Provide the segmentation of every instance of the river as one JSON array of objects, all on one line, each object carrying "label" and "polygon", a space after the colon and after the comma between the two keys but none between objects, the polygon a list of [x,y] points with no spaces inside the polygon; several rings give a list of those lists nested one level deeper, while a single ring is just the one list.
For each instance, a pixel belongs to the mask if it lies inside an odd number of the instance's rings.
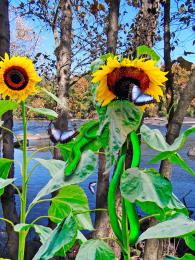
[{"label": "river", "polygon": [[[186,204],[193,213],[192,217],[195,218],[195,177],[193,177],[189,174],[178,167],[174,165],[172,177],[173,192],[182,200],[185,195],[188,194],[185,199]],[[49,139],[37,139],[38,136],[43,136],[47,131],[48,126],[48,122],[44,121],[34,121],[32,120],[28,122],[28,131],[34,138],[30,142],[28,150],[28,156],[38,147],[42,147],[49,144]],[[40,166],[34,172],[29,182],[28,193],[28,205],[33,199],[39,190],[49,181],[50,177],[46,169]],[[150,165],[146,163],[155,155],[155,151],[151,150],[143,143],[142,148],[141,166],[139,167],[145,168],[153,167],[158,170],[160,164]],[[187,156],[187,152],[191,146],[195,146],[195,133],[189,137],[189,138],[183,149],[181,150],[180,154],[187,162],[191,168],[195,171],[195,161],[191,159]],[[95,195],[90,192],[88,187],[89,183],[97,180],[97,174],[93,175],[83,183],[81,185],[85,191],[87,195],[89,202],[90,208],[95,208]],[[47,215],[48,203],[41,203],[36,206],[28,217],[27,221],[30,222],[34,219],[41,215]],[[15,171],[16,185],[21,185],[21,176],[19,170],[19,168],[16,164]],[[38,157],[46,159],[52,158],[52,153],[48,150],[38,154]],[[20,121],[15,121],[14,130],[17,134],[22,134],[22,126]],[[19,149],[15,149],[15,159],[21,162],[22,158],[22,151]],[[161,125],[148,125],[152,128],[157,128],[165,134],[165,126]],[[69,124],[69,129],[76,127],[82,122],[78,121],[70,121]],[[182,131],[190,127],[190,124],[183,124]],[[47,224],[47,220],[43,219],[38,222],[40,224]],[[19,211],[19,202],[17,194],[16,199],[17,208]],[[33,165],[37,162],[31,161],[29,167],[30,169]],[[2,216],[2,210],[0,207],[0,213]],[[3,228],[3,224],[1,224],[1,231]],[[92,215],[92,216],[94,220],[94,215]]]}]

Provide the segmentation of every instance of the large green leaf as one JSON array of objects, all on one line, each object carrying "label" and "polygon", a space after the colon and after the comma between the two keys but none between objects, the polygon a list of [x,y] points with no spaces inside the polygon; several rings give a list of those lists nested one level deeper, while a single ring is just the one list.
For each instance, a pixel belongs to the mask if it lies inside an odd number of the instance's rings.
[{"label": "large green leaf", "polygon": [[[66,216],[70,214],[71,210],[75,216],[80,230],[93,230],[93,227],[91,222],[91,218],[89,212],[82,214],[75,214],[81,212],[89,211],[88,201],[87,197],[82,188],[77,185],[70,185],[62,188],[57,195],[52,199],[52,203],[49,209],[48,214],[50,216],[54,216],[54,217],[62,219],[68,217]],[[52,221],[56,223],[61,222],[53,218]]]},{"label": "large green leaf", "polygon": [[168,144],[165,140],[161,132],[157,129],[151,129],[145,125],[142,125],[140,130],[141,132],[142,137],[145,143],[151,148],[158,151],[163,152],[176,152],[181,149],[187,140],[187,137],[191,134],[195,132],[195,126],[193,126],[190,128],[184,131],[179,137],[175,139],[174,143],[171,145]]},{"label": "large green leaf", "polygon": [[158,206],[155,202],[147,202],[149,201],[143,202],[137,202],[137,205],[146,213],[150,215],[156,215],[153,217],[160,221],[163,221],[169,218],[170,218],[170,216],[176,213],[181,213],[186,215],[187,217],[189,214],[188,210],[185,206],[173,193],[171,199],[168,203],[163,209]]},{"label": "large green leaf", "polygon": [[8,177],[11,166],[13,162],[12,160],[5,158],[0,158],[0,176],[1,180],[0,191],[0,197],[4,192],[4,187],[8,185],[14,181],[14,179],[10,179],[6,181],[4,180]]},{"label": "large green leaf", "polygon": [[31,203],[31,205],[35,204],[39,199],[57,190],[66,185],[66,183],[64,177],[64,170],[66,166],[66,163],[62,161],[58,160],[52,160],[54,159],[49,160],[39,159],[40,158],[35,158],[36,162],[37,161],[45,167],[49,172],[52,178],[51,179],[38,193],[34,199]]},{"label": "large green leaf", "polygon": [[36,233],[39,235],[41,243],[43,244],[50,236],[52,232],[52,229],[51,228],[40,225],[34,224],[34,228]]},{"label": "large green leaf", "polygon": [[33,112],[38,113],[36,114],[40,114],[46,116],[50,119],[54,119],[58,117],[58,114],[53,110],[45,108],[34,108],[30,106],[28,106],[26,105],[27,108]]},{"label": "large green leaf", "polygon": [[35,256],[34,256],[33,260],[38,260],[42,259],[46,260],[51,258],[52,257],[63,247],[64,252],[67,252],[73,245],[76,239],[77,235],[77,226],[75,218],[71,215],[69,215],[66,219],[61,221],[57,226],[50,234],[50,235],[47,239],[42,245]]},{"label": "large green leaf", "polygon": [[152,158],[149,162],[150,163],[155,163],[159,161],[167,159],[168,160],[173,164],[177,164],[178,165],[183,169],[189,173],[193,176],[195,176],[195,172],[191,169],[181,156],[176,152],[162,152],[160,153],[156,156]]},{"label": "large green leaf", "polygon": [[127,169],[121,178],[120,190],[123,197],[133,203],[136,202],[153,202],[157,205],[162,209],[166,207],[171,199],[172,193],[172,188],[171,184],[169,180],[163,177],[153,169],[145,170],[141,170],[137,168],[130,168],[132,169]]},{"label": "large green leaf", "polygon": [[144,232],[140,236],[138,241],[155,238],[166,238],[177,237],[181,237],[190,233],[193,233],[195,230],[195,221],[182,214],[178,214],[173,218],[162,222],[156,225],[149,228]]},{"label": "large green leaf", "polygon": [[104,241],[100,240],[90,239],[92,240],[89,240],[81,246],[78,253],[76,257],[76,260],[100,260],[104,259],[105,260],[115,260],[116,258],[113,251]]},{"label": "large green leaf", "polygon": [[[40,225],[34,224],[33,227],[34,225],[35,232],[39,235],[41,243],[43,244],[50,236],[52,232],[52,229],[51,228]],[[78,230],[77,237],[76,239],[82,244],[83,243],[87,241],[87,240],[83,234]],[[63,247],[62,250],[64,251]],[[58,250],[61,251],[61,250],[62,249]],[[28,225],[27,223],[26,225]]]},{"label": "large green leaf", "polygon": [[189,234],[183,237],[183,239],[184,239],[186,244],[191,250],[195,251],[195,233],[193,234]]},{"label": "large green leaf", "polygon": [[140,129],[140,131],[142,138],[144,141],[149,147],[153,149],[161,152],[165,152],[170,151],[170,149],[169,144],[167,144],[164,138],[164,137],[161,132],[157,129],[151,129],[147,126],[146,125],[142,125]]},{"label": "large green leaf", "polygon": [[164,151],[166,152],[162,152],[153,157],[148,163],[150,164],[157,163],[159,161],[167,159],[174,153],[172,152],[167,151],[169,152]]},{"label": "large green leaf", "polygon": [[18,103],[15,102],[10,100],[0,100],[0,117],[2,117],[2,115],[6,112],[10,110],[13,110],[17,108],[18,107]]},{"label": "large green leaf", "polygon": [[100,126],[99,135],[101,136],[102,133],[106,126],[109,130],[109,145],[107,153],[110,165],[112,165],[114,159],[116,159],[118,155],[118,153],[120,149],[126,140],[129,133],[135,130],[135,132],[138,128],[141,122],[142,114],[141,110],[138,108],[132,103],[126,100],[119,100],[112,102],[108,105],[105,117],[103,121]]},{"label": "large green leaf", "polygon": [[84,181],[90,176],[96,173],[95,171],[97,166],[97,157],[93,152],[89,150],[82,153],[80,162],[79,163],[74,173],[70,177],[64,176],[66,185],[75,184],[76,184],[80,183]]},{"label": "large green leaf", "polygon": [[61,177],[62,174],[64,169],[65,169],[66,165],[66,163],[60,160],[57,160],[53,159],[47,160],[39,158],[34,158],[34,160],[38,161],[43,167],[47,169],[50,174],[52,178],[56,178]]},{"label": "large green leaf", "polygon": [[142,45],[136,48],[136,54],[137,58],[141,58],[139,57],[143,55],[145,56],[146,55],[153,59],[154,60],[158,62],[160,60],[160,56],[152,49],[149,47],[145,45]]},{"label": "large green leaf", "polygon": [[180,166],[181,168],[185,170],[193,176],[195,176],[195,173],[188,165],[178,153],[175,153],[173,154],[167,158],[172,164],[176,164]]}]

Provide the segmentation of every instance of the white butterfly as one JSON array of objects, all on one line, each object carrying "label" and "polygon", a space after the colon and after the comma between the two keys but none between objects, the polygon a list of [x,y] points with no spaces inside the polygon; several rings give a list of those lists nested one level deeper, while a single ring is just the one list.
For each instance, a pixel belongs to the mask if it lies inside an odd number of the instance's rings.
[{"label": "white butterfly", "polygon": [[145,94],[142,92],[140,88],[136,85],[134,85],[132,91],[132,101],[137,105],[142,105],[150,103],[154,103],[155,101],[155,100],[151,95]]}]

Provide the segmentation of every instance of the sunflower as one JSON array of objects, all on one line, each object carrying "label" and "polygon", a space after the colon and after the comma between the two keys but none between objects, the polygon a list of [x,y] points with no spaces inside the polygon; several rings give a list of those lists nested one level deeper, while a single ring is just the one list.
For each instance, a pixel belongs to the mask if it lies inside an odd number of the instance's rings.
[{"label": "sunflower", "polygon": [[156,66],[156,61],[152,60],[141,59],[137,59],[131,60],[127,58],[123,58],[120,62],[117,56],[113,56],[108,58],[105,64],[101,66],[99,70],[95,71],[92,76],[93,76],[92,83],[99,83],[96,93],[96,97],[97,101],[102,103],[102,106],[105,106],[115,99],[127,99],[135,104],[135,105],[142,106],[156,102],[160,102],[160,97],[163,96],[163,92],[161,88],[163,84],[167,79],[165,76],[167,73],[160,70],[160,68]]},{"label": "sunflower", "polygon": [[14,56],[11,58],[9,58],[8,54],[5,54],[5,58],[0,61],[0,95],[1,93],[3,100],[7,97],[9,97],[14,100],[23,101],[30,95],[36,93],[37,91],[35,87],[36,83],[41,81],[41,79],[37,74],[34,68],[32,61],[26,57]]}]

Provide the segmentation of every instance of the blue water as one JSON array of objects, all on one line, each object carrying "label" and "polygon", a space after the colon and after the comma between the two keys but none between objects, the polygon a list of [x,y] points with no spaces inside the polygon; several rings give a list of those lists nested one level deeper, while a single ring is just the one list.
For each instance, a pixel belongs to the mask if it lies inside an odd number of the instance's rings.
[{"label": "blue water", "polygon": [[[186,203],[189,208],[194,212],[192,217],[195,217],[195,177],[193,177],[186,172],[185,172],[178,167],[173,167],[173,173],[172,177],[173,189],[174,193],[181,199],[188,193],[191,192],[186,198]],[[28,203],[30,203],[36,195],[39,190],[49,181],[50,177],[46,169],[40,166],[34,172],[29,182],[28,193]],[[48,126],[48,122],[44,121],[30,121],[28,124],[29,133],[33,135],[42,133],[46,133]],[[145,144],[142,144],[142,155],[141,166],[142,168],[153,167],[158,170],[160,164],[151,165],[147,165],[147,162],[156,154],[152,149],[147,148]],[[190,147],[195,146],[195,134],[190,136],[184,148],[180,153],[180,154],[187,162],[195,172],[195,161],[188,158],[187,153]],[[47,211],[50,203],[42,203],[35,206],[31,214],[29,214],[27,221],[30,222],[36,218],[41,215],[47,215]],[[83,183],[81,185],[85,191],[88,197],[89,201],[90,208],[95,208],[95,195],[91,194],[88,188],[90,182],[97,180],[97,174],[93,175]],[[30,145],[28,155],[30,155],[35,148],[45,146],[49,144],[49,140],[45,139],[43,141],[37,140],[30,141]],[[52,158],[52,154],[49,150],[40,153],[36,156],[40,158],[48,159]],[[15,169],[15,176],[17,185],[21,185],[21,177],[19,168],[16,164]],[[14,127],[15,132],[18,134],[22,133],[22,126],[20,121],[17,121]],[[21,162],[22,157],[22,153],[20,149],[15,149],[15,159]],[[79,121],[69,122],[69,129],[76,127],[81,123]],[[165,132],[165,126],[149,126],[153,128],[157,128],[163,132]],[[46,225],[48,220],[42,219],[37,223]],[[16,197],[17,209],[19,209],[19,202],[17,194]],[[182,130],[189,128],[192,125],[184,125]],[[31,161],[29,166],[32,167],[37,162]],[[2,214],[2,209],[0,209],[0,213]],[[93,217],[94,220],[94,214]]]}]

